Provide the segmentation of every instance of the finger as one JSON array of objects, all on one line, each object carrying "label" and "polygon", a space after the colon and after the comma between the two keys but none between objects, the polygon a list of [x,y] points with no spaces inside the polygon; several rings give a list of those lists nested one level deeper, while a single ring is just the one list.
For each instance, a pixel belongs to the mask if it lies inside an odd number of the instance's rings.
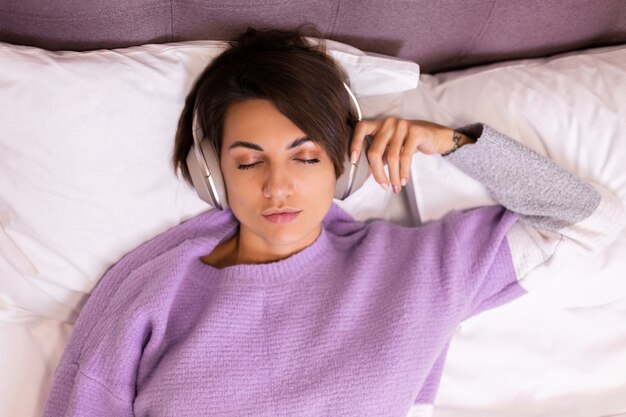
[{"label": "finger", "polygon": [[400,180],[403,187],[407,182],[410,175],[411,168],[413,156],[417,148],[419,142],[417,137],[409,134],[405,140],[403,148],[400,155]]},{"label": "finger", "polygon": [[383,155],[395,129],[394,128],[395,120],[390,120],[391,118],[387,118],[382,123],[374,137],[371,145],[367,153],[368,160],[372,169],[372,172],[376,181],[387,190],[389,182],[384,171]]},{"label": "finger", "polygon": [[367,157],[372,174],[377,182],[383,186],[383,188],[387,189],[389,185],[384,170],[384,166],[381,153],[372,147],[370,147],[367,153]]},{"label": "finger", "polygon": [[394,192],[398,192],[401,184],[400,181],[400,153],[406,137],[408,126],[408,122],[404,120],[398,120],[395,126],[395,130],[390,141],[388,150],[387,151],[387,162],[390,180],[394,188]]},{"label": "finger", "polygon": [[357,123],[355,127],[350,145],[350,160],[353,165],[356,161],[361,153],[365,136],[376,133],[379,123],[378,121],[362,120]]}]

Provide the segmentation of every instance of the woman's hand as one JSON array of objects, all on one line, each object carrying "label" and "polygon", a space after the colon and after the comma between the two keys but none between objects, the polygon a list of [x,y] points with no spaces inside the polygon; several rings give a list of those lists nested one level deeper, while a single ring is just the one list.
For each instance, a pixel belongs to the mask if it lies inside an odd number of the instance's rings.
[{"label": "woman's hand", "polygon": [[[406,120],[393,117],[387,117],[381,120],[362,120],[356,125],[350,148],[351,160],[360,153],[365,136],[370,135],[373,139],[367,155],[371,170],[377,182],[387,189],[389,184],[383,168],[384,164],[388,165],[390,181],[396,193],[400,191],[400,187],[405,185],[410,174],[411,163],[413,154],[418,150],[425,154],[444,153],[454,147],[453,136],[453,129],[431,122],[419,120]],[[460,144],[476,142],[475,140],[463,135]]]}]

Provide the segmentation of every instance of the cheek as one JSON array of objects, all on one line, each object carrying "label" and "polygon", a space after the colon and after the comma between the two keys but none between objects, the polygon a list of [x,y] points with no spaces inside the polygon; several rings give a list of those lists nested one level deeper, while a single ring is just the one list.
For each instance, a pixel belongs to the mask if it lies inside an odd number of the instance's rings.
[{"label": "cheek", "polygon": [[236,169],[231,172],[225,173],[224,179],[224,183],[229,202],[232,208],[248,201],[252,198],[255,198],[259,192],[258,190],[260,186],[258,180],[250,175],[243,174]]},{"label": "cheek", "polygon": [[331,162],[327,162],[324,167],[317,172],[315,176],[311,181],[314,187],[318,194],[327,195],[333,196],[337,180],[335,170],[333,165]]},{"label": "cheek", "polygon": [[336,182],[335,170],[333,165],[329,160],[321,163],[316,168],[308,168],[311,170],[303,170],[298,173],[301,175],[300,180],[301,187],[298,187],[299,191],[304,191],[306,187],[306,192],[319,197],[328,194],[333,195]]}]

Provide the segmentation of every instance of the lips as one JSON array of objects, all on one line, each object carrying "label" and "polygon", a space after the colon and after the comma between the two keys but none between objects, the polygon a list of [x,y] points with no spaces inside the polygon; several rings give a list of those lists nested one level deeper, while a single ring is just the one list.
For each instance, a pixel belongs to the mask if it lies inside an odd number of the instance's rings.
[{"label": "lips", "polygon": [[263,215],[266,219],[272,223],[277,224],[283,224],[288,223],[292,221],[299,215],[301,211],[298,211],[290,209],[289,209],[279,211],[275,210],[271,210],[264,214]]}]

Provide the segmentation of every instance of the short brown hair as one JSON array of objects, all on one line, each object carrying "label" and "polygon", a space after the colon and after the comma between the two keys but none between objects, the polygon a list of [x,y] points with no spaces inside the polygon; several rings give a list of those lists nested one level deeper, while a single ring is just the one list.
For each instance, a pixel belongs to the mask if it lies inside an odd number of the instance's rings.
[{"label": "short brown hair", "polygon": [[[180,169],[186,181],[192,183],[186,161],[187,155],[193,145],[192,122],[194,106],[198,107],[198,121],[208,139],[214,142],[219,156],[222,142],[224,117],[229,104],[248,99],[268,99],[301,130],[324,148],[333,162],[337,179],[343,173],[345,156],[348,151],[351,136],[357,121],[350,109],[350,98],[342,83],[348,81],[346,74],[327,53],[323,37],[316,28],[306,25],[293,30],[257,29],[249,28],[234,41],[229,42],[229,48],[212,61],[199,76],[187,96],[178,123],[172,160],[175,170]],[[304,36],[319,38],[319,44],[310,43]]]}]

